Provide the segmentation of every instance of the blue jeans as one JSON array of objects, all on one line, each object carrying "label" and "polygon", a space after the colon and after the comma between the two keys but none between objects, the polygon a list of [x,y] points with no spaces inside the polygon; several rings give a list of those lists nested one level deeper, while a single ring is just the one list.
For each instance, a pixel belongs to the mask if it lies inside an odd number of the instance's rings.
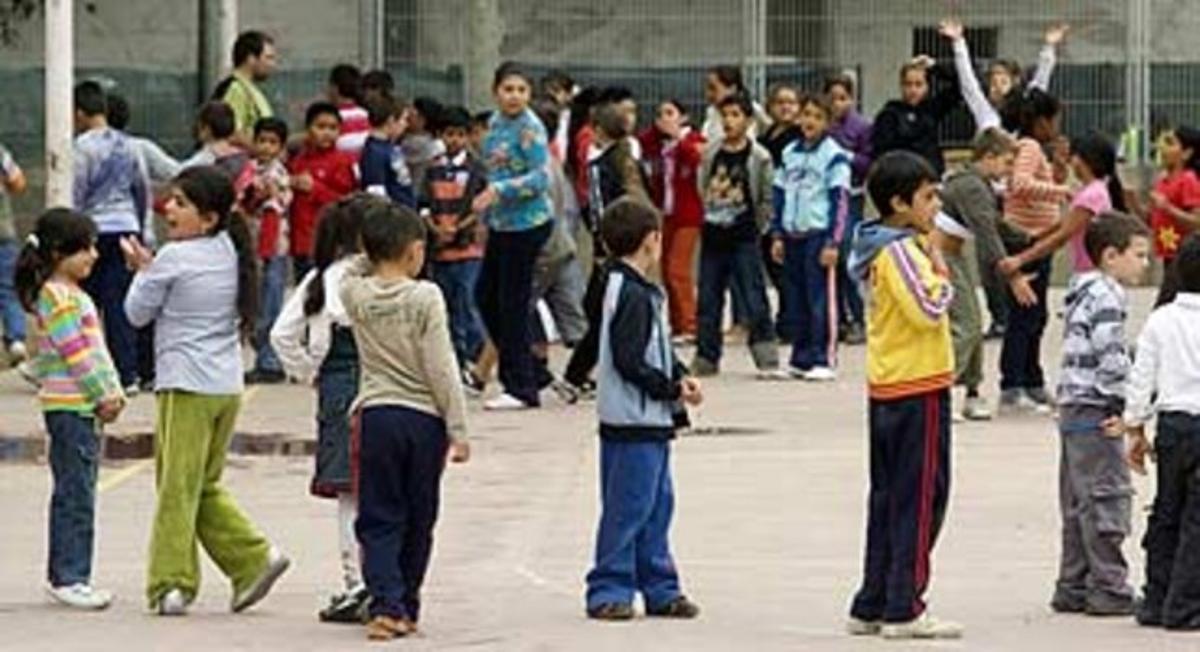
[{"label": "blue jeans", "polygon": [[1022,268],[1024,272],[1036,275],[1030,283],[1037,296],[1037,304],[1033,306],[1020,306],[1009,291],[1009,306],[1007,326],[1002,345],[1000,362],[1002,390],[1019,389],[1039,389],[1045,386],[1044,374],[1040,361],[1040,346],[1048,320],[1048,313],[1046,304],[1051,263],[1048,257]]},{"label": "blue jeans", "polygon": [[96,245],[99,256],[90,276],[83,282],[83,288],[90,295],[100,314],[106,341],[122,385],[126,387],[136,384],[138,380],[138,357],[137,330],[130,324],[124,309],[124,302],[134,275],[126,265],[120,246],[120,239],[130,235],[137,237],[136,233],[99,234]]},{"label": "blue jeans", "polygon": [[475,291],[483,261],[477,259],[452,262],[435,262],[433,266],[433,276],[436,283],[441,289],[446,301],[449,315],[452,340],[460,365],[473,360],[477,357],[483,344],[484,336],[480,317],[475,301]]},{"label": "blue jeans", "polygon": [[741,242],[713,244],[702,237],[700,263],[697,354],[708,361],[718,365],[722,354],[722,336],[721,327],[724,311],[726,290],[737,287],[745,301],[750,330],[749,343],[753,345],[775,340],[764,283],[759,243],[755,240]]},{"label": "blue jeans", "polygon": [[50,504],[48,580],[51,586],[60,587],[80,583],[90,583],[92,565],[94,534],[94,518],[99,451],[99,441],[92,418],[69,412],[45,412],[44,417],[49,435],[49,459],[53,480],[53,491]]},{"label": "blue jeans", "polygon": [[283,307],[287,276],[287,256],[276,256],[263,261],[262,269],[260,307],[256,328],[255,338],[256,354],[255,368],[260,371],[271,372],[282,372],[282,365],[270,343],[270,331]]},{"label": "blue jeans", "polygon": [[670,443],[663,441],[641,442],[621,442],[602,440],[600,447],[602,512],[596,541],[595,564],[587,576],[587,608],[594,608],[604,604],[631,604],[636,592],[640,592],[648,609],[661,608],[681,595],[680,583],[669,545],[669,529],[674,507],[674,493],[670,465]]},{"label": "blue jeans", "polygon": [[854,229],[863,217],[864,197],[859,195],[850,197],[850,208],[842,242],[840,247],[837,269],[838,316],[840,323],[864,326],[864,304],[859,282],[850,276],[847,265],[853,244]]},{"label": "blue jeans", "polygon": [[830,344],[837,339],[837,315],[831,304],[837,298],[828,296],[833,288],[835,271],[821,265],[819,258],[827,240],[823,233],[806,237],[785,239],[784,269],[786,280],[784,287],[789,292],[788,303],[795,329],[793,334],[790,364],[793,368],[806,371],[816,367],[827,367],[833,365],[834,347]]},{"label": "blue jeans", "polygon": [[17,297],[13,281],[16,263],[19,252],[19,245],[13,241],[0,241],[0,325],[2,325],[4,334],[3,341],[7,344],[14,342],[23,342],[26,337],[26,326],[25,315]]}]

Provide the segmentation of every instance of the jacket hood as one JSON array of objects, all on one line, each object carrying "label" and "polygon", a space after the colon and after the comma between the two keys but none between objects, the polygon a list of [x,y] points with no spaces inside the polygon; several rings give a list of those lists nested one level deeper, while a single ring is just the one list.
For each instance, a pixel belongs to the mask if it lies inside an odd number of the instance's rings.
[{"label": "jacket hood", "polygon": [[855,278],[861,281],[865,281],[869,272],[870,265],[878,253],[892,242],[911,236],[913,232],[907,229],[903,229],[887,226],[878,220],[871,220],[858,225],[854,232],[851,250],[847,264],[849,273]]},{"label": "jacket hood", "polygon": [[[1064,299],[1063,315],[1069,315],[1077,308],[1084,298],[1093,292],[1093,286],[1098,283],[1106,285],[1109,289],[1121,294],[1119,286],[1112,281],[1102,272],[1098,270],[1094,270],[1075,275],[1070,279]],[[1094,288],[1098,290],[1102,288]]]}]

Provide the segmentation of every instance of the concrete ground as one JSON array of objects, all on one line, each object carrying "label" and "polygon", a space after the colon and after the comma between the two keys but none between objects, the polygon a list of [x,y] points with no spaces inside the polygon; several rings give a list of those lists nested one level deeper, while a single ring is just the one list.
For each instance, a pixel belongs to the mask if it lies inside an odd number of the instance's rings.
[{"label": "concrete ground", "polygon": [[[582,578],[588,566],[597,508],[596,440],[592,409],[554,403],[535,413],[496,416],[471,409],[475,459],[447,473],[435,555],[425,594],[427,609],[421,638],[394,643],[410,649],[548,650],[859,650],[910,649],[983,650],[1200,650],[1200,638],[1138,628],[1131,620],[1057,616],[1046,607],[1056,570],[1058,525],[1056,502],[1057,441],[1051,420],[1032,416],[956,428],[951,508],[935,557],[930,601],[933,612],[965,623],[968,636],[959,642],[901,644],[847,637],[840,632],[846,606],[859,578],[865,487],[863,348],[843,350],[842,380],[827,386],[753,382],[744,346],[729,347],[725,375],[707,384],[708,403],[693,415],[704,433],[680,438],[673,452],[678,505],[672,539],[686,590],[705,610],[696,622],[591,623],[582,616]],[[100,485],[95,582],[119,593],[119,601],[107,613],[81,614],[48,605],[43,596],[48,471],[36,463],[9,463],[0,468],[0,490],[8,516],[0,542],[0,650],[354,650],[368,648],[360,628],[318,624],[315,614],[339,579],[333,504],[307,496],[311,460],[298,457],[236,457],[229,463],[228,484],[260,525],[296,562],[272,595],[251,613],[235,616],[228,612],[229,588],[207,560],[200,599],[186,619],[163,619],[147,614],[142,597],[146,545],[154,502],[151,470],[145,461],[105,466]],[[311,434],[312,390],[294,386],[261,388],[248,400],[241,428]],[[37,428],[37,412],[18,382],[6,378],[0,385],[0,433]],[[1153,482],[1138,478],[1134,535],[1126,546],[1135,583],[1142,582],[1140,539]],[[1059,331],[1057,323],[1047,337],[1046,359],[1053,374]],[[1139,291],[1133,333],[1143,318],[1151,293]],[[147,396],[131,410],[134,424],[150,414]],[[990,371],[999,347],[989,344]]]}]

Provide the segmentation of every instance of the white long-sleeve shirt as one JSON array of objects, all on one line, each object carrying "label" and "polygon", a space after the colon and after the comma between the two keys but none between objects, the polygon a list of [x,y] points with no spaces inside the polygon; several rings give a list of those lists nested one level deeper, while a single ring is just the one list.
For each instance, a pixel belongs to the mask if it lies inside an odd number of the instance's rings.
[{"label": "white long-sleeve shirt", "polygon": [[1155,413],[1180,412],[1200,416],[1200,331],[1195,327],[1200,321],[1200,293],[1180,293],[1172,303],[1160,307],[1151,314],[1139,337],[1132,371],[1127,390],[1125,420],[1128,425],[1144,425]]},{"label": "white long-sleeve shirt", "polygon": [[[960,38],[953,41],[954,62],[961,93],[976,123],[977,133],[993,127],[1001,127],[1001,119],[996,109],[984,92],[976,75],[965,38]],[[1040,51],[1036,70],[1029,84],[1029,88],[1038,88],[1044,91],[1048,90],[1050,79],[1056,63],[1056,51],[1053,45],[1046,44]]]},{"label": "white long-sleeve shirt", "polygon": [[316,275],[315,269],[308,273],[287,300],[270,333],[271,344],[288,375],[308,383],[314,379],[330,348],[332,326],[338,325],[347,327],[351,326],[339,294],[341,282],[350,259],[345,257],[329,266],[322,276],[325,295],[324,309],[312,316],[305,315],[304,306],[308,290]]}]

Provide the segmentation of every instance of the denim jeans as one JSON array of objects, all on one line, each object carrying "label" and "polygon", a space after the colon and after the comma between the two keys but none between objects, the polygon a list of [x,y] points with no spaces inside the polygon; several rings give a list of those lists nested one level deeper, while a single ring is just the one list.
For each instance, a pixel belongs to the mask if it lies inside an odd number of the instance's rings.
[{"label": "denim jeans", "polygon": [[270,331],[281,311],[283,306],[287,277],[287,256],[276,256],[263,261],[262,272],[260,306],[255,335],[256,355],[255,368],[260,371],[273,372],[282,372],[282,365],[272,347],[269,338]]},{"label": "denim jeans", "polygon": [[738,287],[745,301],[750,329],[749,342],[751,346],[765,342],[773,342],[775,338],[767,300],[758,240],[715,244],[702,238],[700,264],[697,355],[708,361],[718,365],[722,354],[722,340],[721,325],[724,312],[726,291],[732,287]]},{"label": "denim jeans", "polygon": [[[826,244],[824,233],[805,237],[785,239],[784,269],[786,281],[784,286],[788,291],[788,302],[794,327],[790,364],[794,369],[808,371],[816,367],[830,367],[836,365],[837,311],[832,302],[837,303],[834,271],[820,264],[820,255]],[[830,297],[831,290],[836,296]]]},{"label": "denim jeans", "polygon": [[862,195],[850,197],[850,208],[840,248],[837,269],[838,318],[839,324],[865,326],[863,297],[861,287],[858,281],[851,277],[848,270],[849,256],[853,246],[853,239],[851,235],[859,222],[863,220],[864,199]]},{"label": "denim jeans", "polygon": [[95,501],[99,451],[99,442],[93,419],[71,412],[44,412],[44,417],[49,436],[49,459],[53,480],[53,491],[50,504],[48,580],[51,586],[60,587],[80,583],[90,583],[93,553]]},{"label": "denim jeans", "polygon": [[26,336],[26,326],[25,315],[17,297],[13,281],[16,263],[19,252],[19,245],[13,241],[0,241],[0,323],[3,329],[3,340],[5,344],[24,341]]},{"label": "denim jeans", "polygon": [[1024,272],[1035,275],[1030,283],[1037,296],[1037,304],[1032,306],[1020,306],[1009,292],[1008,320],[1001,351],[1001,389],[1040,389],[1046,385],[1040,361],[1040,347],[1048,319],[1047,296],[1051,262],[1048,257],[1023,268]]},{"label": "denim jeans", "polygon": [[433,277],[436,283],[440,287],[445,298],[449,315],[451,336],[455,351],[461,366],[477,357],[483,345],[484,335],[478,309],[475,302],[475,291],[482,265],[480,258],[450,262],[434,262],[433,267]]},{"label": "denim jeans", "polygon": [[134,275],[126,265],[120,246],[120,239],[126,236],[138,236],[136,233],[99,234],[96,245],[99,256],[90,276],[83,282],[83,287],[91,297],[101,317],[105,338],[115,366],[119,373],[122,385],[126,387],[138,383],[138,353],[137,332],[126,316],[124,302]]}]

